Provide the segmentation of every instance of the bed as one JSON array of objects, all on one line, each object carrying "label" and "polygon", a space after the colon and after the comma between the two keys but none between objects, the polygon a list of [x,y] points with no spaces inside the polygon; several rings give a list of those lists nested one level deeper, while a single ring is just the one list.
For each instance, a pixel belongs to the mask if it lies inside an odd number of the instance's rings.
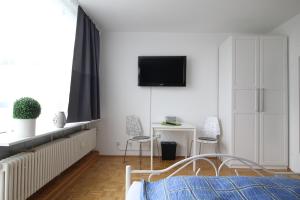
[{"label": "bed", "polygon": [[[223,154],[204,154],[202,155],[194,156],[180,161],[165,169],[159,170],[132,170],[130,166],[126,166],[126,200],[180,200],[191,199],[196,200],[205,199],[209,200],[214,199],[222,199],[226,200],[237,199],[256,199],[271,200],[280,199],[287,200],[300,199],[300,179],[294,179],[286,177],[295,173],[289,172],[276,172],[268,170],[261,166],[249,160],[234,156]],[[177,173],[190,164],[195,160],[204,160],[208,162],[214,170],[216,176],[199,176],[200,168],[195,172],[195,176],[176,176]],[[257,174],[257,176],[240,176],[237,170],[235,170],[236,176],[220,176],[221,170],[226,163],[236,160],[242,163]],[[148,174],[148,181],[143,180],[131,182],[131,174]],[[157,181],[151,182],[151,177],[167,172],[173,170],[174,172],[167,177]],[[214,162],[206,158],[206,157],[219,156],[223,161],[217,168]],[[272,176],[264,176],[267,174]]]}]

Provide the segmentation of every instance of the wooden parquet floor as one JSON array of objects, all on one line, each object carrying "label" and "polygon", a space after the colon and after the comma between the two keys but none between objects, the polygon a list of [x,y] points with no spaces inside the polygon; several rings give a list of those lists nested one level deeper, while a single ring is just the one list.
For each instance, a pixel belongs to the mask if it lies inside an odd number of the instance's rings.
[{"label": "wooden parquet floor", "polygon": [[[96,153],[91,153],[77,163],[61,175],[51,182],[30,198],[30,200],[106,200],[124,200],[125,167],[127,165],[123,163],[123,158],[120,156],[101,156]],[[206,162],[202,161],[197,163],[197,167],[201,167],[201,175],[214,175],[213,171]],[[161,161],[157,158],[155,158],[154,163],[155,169],[162,169],[181,159],[179,158],[175,161]],[[127,164],[131,164],[134,169],[138,169],[139,167],[138,157],[127,157]],[[149,169],[150,163],[148,156],[142,159],[142,169]],[[221,175],[235,175],[234,170],[225,167]],[[192,166],[190,166],[179,174],[183,175],[193,175]],[[256,175],[249,170],[243,169],[239,169],[238,171],[240,175]],[[142,178],[146,179],[147,177],[143,177],[134,175],[132,180],[139,180]],[[153,180],[165,177],[167,175],[161,175],[158,177],[154,177]],[[215,162],[221,163],[215,159],[211,159]]]}]

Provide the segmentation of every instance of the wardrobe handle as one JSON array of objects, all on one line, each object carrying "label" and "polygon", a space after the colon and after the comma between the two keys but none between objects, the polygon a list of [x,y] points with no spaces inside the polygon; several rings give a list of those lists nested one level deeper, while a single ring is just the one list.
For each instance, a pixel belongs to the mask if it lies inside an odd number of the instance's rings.
[{"label": "wardrobe handle", "polygon": [[260,112],[260,105],[259,107],[260,101],[260,90],[258,87],[256,90],[256,95],[255,93],[256,97],[255,108],[256,112]]},{"label": "wardrobe handle", "polygon": [[264,112],[264,88],[261,88],[260,91],[260,96],[259,94],[260,98],[260,103],[259,108],[260,106],[260,112]]}]

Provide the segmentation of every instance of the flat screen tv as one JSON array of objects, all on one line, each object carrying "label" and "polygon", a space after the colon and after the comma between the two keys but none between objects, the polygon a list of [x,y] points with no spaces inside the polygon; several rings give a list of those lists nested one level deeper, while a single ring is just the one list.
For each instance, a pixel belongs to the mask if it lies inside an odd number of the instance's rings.
[{"label": "flat screen tv", "polygon": [[182,87],[186,86],[186,56],[138,56],[138,86],[176,86]]}]

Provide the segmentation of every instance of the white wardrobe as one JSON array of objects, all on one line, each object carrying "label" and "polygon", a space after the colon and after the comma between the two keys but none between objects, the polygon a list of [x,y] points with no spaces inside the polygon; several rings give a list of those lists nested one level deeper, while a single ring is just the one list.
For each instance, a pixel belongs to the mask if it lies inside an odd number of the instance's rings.
[{"label": "white wardrobe", "polygon": [[[219,116],[221,123],[222,131],[220,147],[222,152],[242,157],[256,162],[268,168],[286,168],[288,165],[288,107],[287,72],[287,39],[282,36],[234,36],[227,39],[219,48]],[[233,167],[237,167],[237,163],[231,162],[229,165]]]}]

